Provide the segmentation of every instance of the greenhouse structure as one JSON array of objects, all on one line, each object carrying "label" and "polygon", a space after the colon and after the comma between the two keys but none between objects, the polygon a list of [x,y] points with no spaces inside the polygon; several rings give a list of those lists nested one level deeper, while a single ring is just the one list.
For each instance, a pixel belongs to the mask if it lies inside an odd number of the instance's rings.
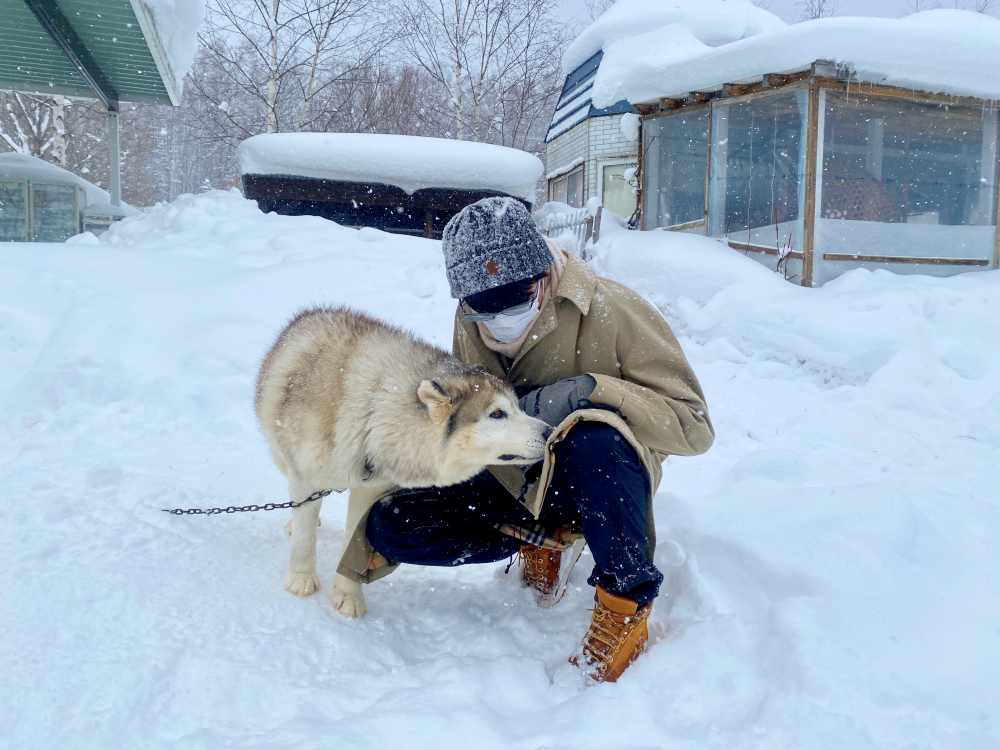
[{"label": "greenhouse structure", "polygon": [[[678,67],[665,96],[635,102],[641,115],[640,174],[641,227],[705,233],[783,273],[788,279],[806,286],[819,285],[853,268],[886,268],[897,272],[942,275],[997,267],[1000,261],[997,225],[999,59],[985,55],[989,39],[980,50],[973,35],[960,45],[945,32],[909,19],[828,19],[707,51],[703,66],[697,57]],[[909,55],[880,55],[877,28],[864,35],[852,25],[873,26],[890,23],[912,33]],[[942,62],[930,67],[919,65],[924,36],[934,37]],[[840,49],[836,60],[809,58],[818,50],[831,53]],[[990,77],[985,67],[998,68]]]},{"label": "greenhouse structure", "polygon": [[83,231],[100,232],[132,210],[124,203],[112,207],[108,193],[75,174],[37,158],[21,154],[0,154],[0,241],[21,241],[61,242]]}]

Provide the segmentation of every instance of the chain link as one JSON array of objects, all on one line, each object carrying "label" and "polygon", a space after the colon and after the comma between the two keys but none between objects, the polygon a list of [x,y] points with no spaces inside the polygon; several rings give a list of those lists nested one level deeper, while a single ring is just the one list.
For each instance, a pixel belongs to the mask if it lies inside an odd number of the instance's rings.
[{"label": "chain link", "polygon": [[300,502],[289,501],[278,503],[266,503],[262,505],[253,504],[244,506],[233,506],[210,508],[165,508],[160,510],[175,515],[216,515],[226,513],[266,511],[298,507],[307,503],[319,500],[334,492],[343,492],[344,490],[325,489],[314,492]]}]

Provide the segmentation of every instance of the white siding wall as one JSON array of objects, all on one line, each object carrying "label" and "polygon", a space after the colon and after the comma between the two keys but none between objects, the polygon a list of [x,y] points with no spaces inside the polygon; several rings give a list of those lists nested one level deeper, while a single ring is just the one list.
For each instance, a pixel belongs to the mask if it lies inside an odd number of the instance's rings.
[{"label": "white siding wall", "polygon": [[638,142],[629,142],[623,137],[620,126],[622,115],[609,115],[590,119],[590,137],[588,159],[586,169],[586,198],[598,195],[599,165],[603,161],[616,159],[637,159]]},{"label": "white siding wall", "polygon": [[[545,158],[545,170],[547,175],[581,159],[587,159],[588,151],[590,120],[585,119],[569,130],[555,138],[546,145]],[[546,186],[545,199],[548,200],[547,185],[546,179]]]},{"label": "white siding wall", "polygon": [[545,153],[546,175],[580,159],[585,159],[585,200],[598,194],[599,165],[602,161],[616,159],[636,159],[638,146],[636,142],[629,142],[623,138],[620,127],[621,115],[612,115],[587,119],[557,137],[547,144]]}]

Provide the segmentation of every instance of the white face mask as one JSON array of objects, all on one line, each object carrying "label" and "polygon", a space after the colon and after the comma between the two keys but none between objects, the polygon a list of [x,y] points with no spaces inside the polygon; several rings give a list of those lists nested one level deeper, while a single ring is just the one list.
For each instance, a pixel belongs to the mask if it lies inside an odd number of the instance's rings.
[{"label": "white face mask", "polygon": [[540,312],[537,294],[530,307],[523,312],[511,315],[501,313],[489,320],[483,321],[483,325],[487,328],[492,336],[497,340],[504,343],[511,343],[522,337],[528,330]]}]

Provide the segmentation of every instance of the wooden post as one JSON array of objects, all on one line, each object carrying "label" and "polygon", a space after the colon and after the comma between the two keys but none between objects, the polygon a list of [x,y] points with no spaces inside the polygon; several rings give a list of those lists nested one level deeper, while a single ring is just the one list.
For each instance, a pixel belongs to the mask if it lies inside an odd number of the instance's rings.
[{"label": "wooden post", "polygon": [[815,78],[811,78],[808,89],[808,97],[805,176],[806,184],[803,223],[803,241],[802,286],[811,287],[813,283],[814,270],[815,236],[817,208],[816,192],[817,174],[817,161],[819,142],[819,89]]}]

